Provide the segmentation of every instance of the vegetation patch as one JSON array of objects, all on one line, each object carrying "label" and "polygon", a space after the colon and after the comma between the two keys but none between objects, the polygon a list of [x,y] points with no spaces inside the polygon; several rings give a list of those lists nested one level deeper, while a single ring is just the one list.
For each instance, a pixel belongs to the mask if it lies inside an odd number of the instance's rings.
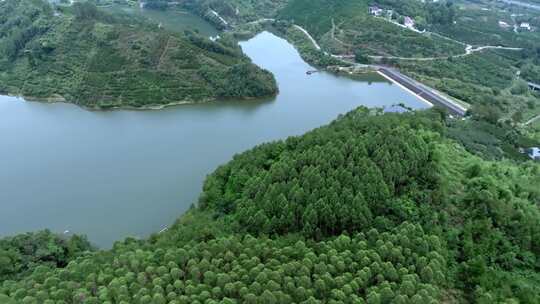
[{"label": "vegetation patch", "polygon": [[[76,4],[71,7],[60,7],[53,9],[47,2],[26,0],[22,1],[9,0],[0,3],[0,26],[4,29],[0,38],[3,47],[0,51],[0,90],[13,94],[42,99],[58,96],[69,102],[96,109],[119,107],[130,107],[143,108],[181,102],[200,102],[224,98],[254,98],[273,95],[278,91],[272,74],[257,67],[243,54],[236,41],[226,38],[213,42],[192,32],[182,34],[169,32],[144,20],[125,15],[111,15],[86,2]],[[212,82],[212,78],[235,74],[226,79],[227,83]]]}]

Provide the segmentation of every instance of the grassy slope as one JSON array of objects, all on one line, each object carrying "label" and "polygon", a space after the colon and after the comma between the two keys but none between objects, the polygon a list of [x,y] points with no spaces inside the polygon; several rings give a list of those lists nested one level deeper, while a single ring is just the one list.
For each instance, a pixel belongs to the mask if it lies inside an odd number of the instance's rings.
[{"label": "grassy slope", "polygon": [[[518,87],[523,84],[516,80],[515,73],[520,70],[523,79],[540,82],[540,70],[537,65],[538,60],[533,47],[540,40],[538,32],[526,32],[514,33],[512,28],[504,29],[497,24],[500,19],[512,25],[512,13],[520,14],[516,21],[529,21],[533,26],[537,23],[539,12],[519,10],[503,11],[501,5],[483,1],[478,2],[458,1],[454,6],[456,10],[456,23],[444,26],[427,24],[428,29],[473,45],[502,45],[526,48],[524,52],[485,51],[468,57],[451,60],[441,59],[433,62],[391,61],[390,64],[397,65],[411,75],[442,91],[477,107],[489,107],[501,113],[500,117],[518,123],[538,114],[540,99],[535,95],[525,91],[521,92]],[[278,19],[291,21],[305,27],[319,42],[325,50],[339,54],[353,54],[358,51],[365,55],[399,56],[404,57],[442,57],[453,54],[462,54],[465,46],[433,35],[431,37],[400,28],[385,21],[367,16],[368,1],[344,1],[340,0],[326,1],[291,0],[286,2],[283,8],[277,11]],[[322,53],[310,48],[295,30],[280,27],[289,39],[302,50],[303,56],[312,63],[323,66],[336,64],[335,60],[328,60]],[[428,12],[420,5],[411,5],[397,1],[387,0],[379,3],[387,8],[392,8],[402,14],[410,15],[422,19],[428,19]],[[285,3],[280,2],[270,10],[259,11],[257,15],[262,16],[264,12],[273,12]],[[227,6],[232,2],[221,2]],[[272,17],[274,13],[269,13],[266,17]],[[249,1],[242,1],[248,7]],[[332,20],[336,26],[333,32]]]},{"label": "grassy slope", "polygon": [[[125,16],[111,16],[99,11],[95,17],[79,18],[66,8],[61,16],[53,16],[51,11],[39,10],[32,14],[41,3],[29,0],[0,2],[0,24],[7,34],[0,38],[4,43],[29,27],[38,26],[45,30],[22,42],[11,59],[3,55],[0,59],[0,90],[10,93],[41,98],[55,96],[60,96],[71,102],[92,108],[125,107],[141,107],[179,102],[199,102],[224,97],[248,98],[272,95],[278,90],[271,74],[252,65],[233,41],[214,43],[193,34],[189,36],[169,32],[159,29],[154,25]],[[16,26],[9,26],[16,23],[21,17],[24,21]]]},{"label": "grassy slope", "polygon": [[221,21],[215,19],[215,17],[208,13],[210,9],[215,11],[228,22],[234,24],[239,24],[254,21],[263,18],[273,18],[276,14],[285,4],[289,0],[229,0],[225,1],[219,0],[190,0],[184,2],[183,5],[193,10],[217,24],[221,24]]},{"label": "grassy slope", "polygon": [[367,3],[364,1],[348,1],[344,0],[326,1],[293,0],[288,3],[283,10],[280,11],[278,16],[283,19],[291,20],[295,23],[305,27],[316,39],[320,39],[323,35],[332,29],[332,18],[338,24],[345,20],[352,18],[358,15],[364,15],[367,11]]},{"label": "grassy slope", "polygon": [[[463,53],[463,47],[459,44],[423,35],[402,28],[383,20],[368,16],[368,1],[346,1],[342,0],[328,1],[322,1],[292,0],[279,12],[278,16],[283,19],[292,21],[306,28],[317,40],[322,41],[325,47],[339,53],[353,53],[357,50],[362,50],[365,54],[376,55],[411,57],[418,56],[422,57],[441,56]],[[335,26],[334,36],[332,36],[333,22]]]},{"label": "grassy slope", "polygon": [[[498,21],[504,21],[511,25],[515,22],[539,19],[540,12],[512,8],[500,9],[504,6],[497,3],[482,1],[473,3],[469,1],[459,1],[455,24],[443,27],[434,27],[433,30],[461,41],[475,45],[486,45],[518,47],[525,48],[523,52],[511,51],[487,51],[463,58],[420,63],[410,62],[399,62],[399,66],[416,77],[451,95],[474,105],[485,105],[501,111],[504,119],[517,118],[516,122],[521,122],[538,113],[540,108],[540,99],[534,94],[518,88],[521,81],[516,78],[517,71],[521,70],[521,78],[529,81],[538,79],[538,57],[536,53],[536,46],[540,41],[540,36],[537,31],[513,33],[513,28],[503,28],[499,26]],[[519,17],[511,17],[516,13]]]},{"label": "grassy slope", "polygon": [[324,38],[328,44],[336,46],[341,45],[342,51],[337,53],[354,53],[355,50],[362,50],[364,54],[369,55],[388,56],[411,57],[441,57],[460,54],[464,53],[464,46],[435,36],[423,35],[413,31],[396,26],[388,21],[373,17],[360,15],[339,25],[335,32],[335,36],[340,42],[331,38],[331,34],[326,34]]},{"label": "grassy slope", "polygon": [[[499,2],[481,1],[477,3],[466,1],[462,1],[458,6],[456,24],[444,27],[435,27],[434,31],[473,45],[498,45],[514,47],[530,47],[536,44],[540,41],[540,36],[524,31],[516,35],[513,30],[514,20],[519,23],[520,20],[527,21],[530,19],[537,19],[540,11],[526,10],[515,8],[501,9],[505,6]],[[499,27],[499,21],[503,21],[511,26],[508,28]],[[519,14],[518,19],[513,18],[510,14]]]},{"label": "grassy slope", "polygon": [[[524,52],[499,52],[487,51],[463,58],[451,60],[389,62],[401,67],[404,71],[452,96],[474,105],[485,105],[501,111],[505,119],[516,118],[520,112],[526,117],[534,116],[540,107],[540,101],[535,95],[514,89],[520,85],[516,80],[516,72],[520,69],[523,78],[529,80],[539,80],[537,62],[533,47],[540,39],[537,32],[521,32],[517,34],[510,29],[501,29],[498,24],[498,20],[505,20],[512,25],[510,12],[500,11],[498,7],[459,2],[456,11],[456,24],[442,26],[438,25],[428,25],[429,29],[473,45],[501,45],[526,48]],[[464,46],[436,36],[429,37],[400,28],[385,21],[367,16],[367,1],[315,1],[293,0],[279,13],[279,17],[300,24],[316,37],[326,50],[340,54],[353,54],[358,51],[365,55],[374,55],[408,57],[442,57],[453,54],[463,54]],[[390,1],[386,1],[388,6],[412,14],[409,10],[423,12],[421,8],[398,7]],[[526,12],[521,18],[525,20],[537,18],[538,13]],[[336,26],[333,32],[332,20]]]}]

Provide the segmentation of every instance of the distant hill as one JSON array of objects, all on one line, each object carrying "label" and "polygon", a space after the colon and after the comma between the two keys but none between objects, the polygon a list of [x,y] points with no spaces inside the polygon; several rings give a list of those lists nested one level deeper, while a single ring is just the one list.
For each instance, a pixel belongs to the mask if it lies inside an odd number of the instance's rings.
[{"label": "distant hill", "polygon": [[180,34],[169,32],[145,21],[131,16],[109,14],[88,3],[77,3],[71,7],[60,7],[56,10],[46,2],[39,0],[7,0],[0,3],[0,91],[42,100],[71,102],[90,108],[134,107],[139,108],[159,106],[174,103],[201,102],[223,98],[252,98],[273,95],[278,91],[275,80],[269,72],[259,69],[242,53],[236,42],[225,38],[215,43],[194,33]]}]

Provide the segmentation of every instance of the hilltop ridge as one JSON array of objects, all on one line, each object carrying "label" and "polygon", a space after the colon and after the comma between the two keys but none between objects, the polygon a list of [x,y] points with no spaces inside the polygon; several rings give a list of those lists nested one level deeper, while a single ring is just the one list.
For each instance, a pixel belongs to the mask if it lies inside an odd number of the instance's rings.
[{"label": "hilltop ridge", "polygon": [[88,3],[76,3],[71,7],[51,7],[47,2],[25,0],[19,1],[9,0],[0,3],[0,27],[2,47],[0,51],[0,91],[39,100],[72,102],[91,109],[103,109],[120,107],[145,108],[160,107],[171,104],[201,102],[226,98],[254,98],[274,95],[278,90],[272,74],[255,66],[242,52],[236,42],[225,38],[215,43],[193,32],[181,33],[170,32],[144,20],[127,15],[109,14]]}]

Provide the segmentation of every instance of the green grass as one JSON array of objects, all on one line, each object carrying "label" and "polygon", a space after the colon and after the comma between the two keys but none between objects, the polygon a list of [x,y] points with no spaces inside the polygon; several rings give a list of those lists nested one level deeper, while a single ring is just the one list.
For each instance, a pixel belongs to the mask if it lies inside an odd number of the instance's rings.
[{"label": "green grass", "polygon": [[273,18],[276,14],[289,0],[229,0],[225,1],[221,0],[194,0],[184,2],[182,5],[204,17],[215,24],[219,26],[223,25],[221,21],[209,12],[212,10],[216,11],[221,17],[225,19],[228,23],[237,25],[257,20],[263,18]]},{"label": "green grass", "polygon": [[[537,33],[521,32],[517,34],[513,31],[514,20],[510,14],[520,14],[517,21],[538,18],[540,11],[518,9],[516,12],[509,9],[502,10],[499,4],[491,2],[482,1],[474,5],[467,2],[463,2],[458,5],[456,23],[450,26],[434,26],[432,30],[469,44],[476,45],[498,45],[514,47],[523,47],[528,48],[540,42],[540,37]],[[508,28],[503,28],[499,26],[499,21],[503,21],[511,26]]]},{"label": "green grass", "polygon": [[[420,34],[411,30],[405,29],[383,19],[360,15],[348,20],[337,26],[333,39],[331,31],[324,36],[325,40],[331,42],[334,40],[334,44],[341,45],[341,53],[345,53],[354,54],[354,52],[359,50],[367,55],[409,57],[443,57],[453,55],[461,54],[465,52],[463,45],[435,36],[424,34]],[[337,42],[337,39],[342,42]]]}]

